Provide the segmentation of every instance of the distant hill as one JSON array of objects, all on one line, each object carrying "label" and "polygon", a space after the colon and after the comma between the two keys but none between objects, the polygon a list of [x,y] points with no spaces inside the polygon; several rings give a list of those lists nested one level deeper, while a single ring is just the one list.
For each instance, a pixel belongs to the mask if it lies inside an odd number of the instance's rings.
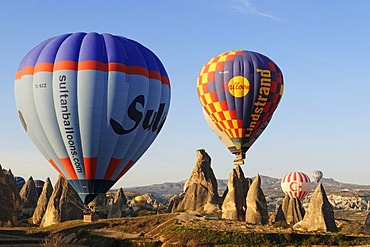
[{"label": "distant hill", "polygon": [[[181,181],[177,182],[167,182],[160,184],[155,184],[146,186],[132,187],[128,187],[123,189],[126,191],[133,192],[142,194],[147,193],[152,194],[157,197],[167,198],[168,199],[175,195],[182,193],[184,187],[185,181]],[[361,185],[345,183],[340,182],[335,180],[331,178],[323,178],[321,181],[323,185],[327,192],[351,191],[358,190],[370,190],[370,185]],[[264,191],[272,191],[281,192],[280,179],[261,175],[261,179],[262,181],[261,186]],[[227,179],[218,179],[218,184],[219,194],[222,195],[225,190],[227,186]],[[316,182],[312,182],[312,188],[316,187]]]}]

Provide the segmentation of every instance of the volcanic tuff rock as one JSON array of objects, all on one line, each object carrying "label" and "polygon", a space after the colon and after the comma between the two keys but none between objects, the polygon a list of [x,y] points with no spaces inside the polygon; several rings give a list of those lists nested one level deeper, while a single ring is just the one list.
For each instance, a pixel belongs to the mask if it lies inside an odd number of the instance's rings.
[{"label": "volcanic tuff rock", "polygon": [[256,177],[249,188],[247,195],[246,202],[247,206],[246,215],[245,221],[251,224],[264,225],[268,223],[268,218],[267,203],[265,197],[261,188],[260,189],[261,184],[261,180],[259,175],[258,173]]},{"label": "volcanic tuff rock", "polygon": [[366,217],[364,225],[364,229],[368,231],[369,229],[370,231],[370,211],[368,211],[368,213]]},{"label": "volcanic tuff rock", "polygon": [[109,210],[108,218],[118,218],[123,217],[123,211],[126,206],[127,208],[127,201],[126,197],[122,188],[120,188],[116,193],[113,200],[110,211]]},{"label": "volcanic tuff rock", "polygon": [[288,207],[287,210],[285,217],[286,217],[286,223],[291,225],[296,223],[300,221],[304,218],[305,212],[304,208],[303,208],[301,203],[298,198],[291,198],[289,201]]},{"label": "volcanic tuff rock", "polygon": [[16,182],[11,170],[8,171],[4,169],[3,170],[0,164],[0,226],[5,225],[13,226],[17,224],[17,210],[20,210],[22,207],[21,201],[16,184]]},{"label": "volcanic tuff rock", "polygon": [[288,195],[285,195],[285,196],[282,203],[279,207],[276,215],[274,221],[277,222],[277,221],[284,222],[290,225],[294,224],[302,220],[304,216],[305,212],[305,211],[299,199],[295,198],[291,199]]},{"label": "volcanic tuff rock", "polygon": [[171,213],[176,212],[177,208],[179,204],[183,199],[185,195],[185,193],[182,193],[178,195],[173,195],[175,196],[171,197],[168,205],[166,211],[166,213]]},{"label": "volcanic tuff rock", "polygon": [[221,199],[218,194],[217,181],[215,176],[211,167],[211,158],[204,149],[200,149],[196,151],[197,153],[197,160],[195,165],[188,180],[188,186],[185,192],[184,198],[182,199],[177,208],[176,211],[194,211],[201,212],[212,213],[216,212],[220,210]]},{"label": "volcanic tuff rock", "polygon": [[338,229],[335,223],[334,213],[333,208],[328,199],[325,190],[320,182],[317,187],[312,196],[311,201],[308,208],[303,220],[294,225],[293,229],[297,230],[310,231],[321,231],[325,232],[328,231],[337,233]]},{"label": "volcanic tuff rock", "polygon": [[48,203],[53,191],[53,187],[51,182],[49,178],[47,178],[43,187],[43,189],[37,202],[37,205],[32,217],[32,220],[34,224],[39,225],[41,222],[47,208]]},{"label": "volcanic tuff rock", "polygon": [[26,210],[28,209],[32,214],[37,205],[38,197],[40,195],[38,195],[34,180],[33,181],[32,175],[26,182],[25,184],[20,191],[19,194],[21,198],[23,205],[23,209]]},{"label": "volcanic tuff rock", "polygon": [[54,224],[58,222],[62,222],[70,220],[81,219],[83,218],[83,212],[84,206],[76,191],[71,187],[66,179],[61,176],[60,175],[57,182],[55,185],[53,192],[51,196],[45,213],[40,226],[43,227],[48,226]]},{"label": "volcanic tuff rock", "polygon": [[245,220],[246,198],[249,186],[247,179],[244,177],[244,173],[239,165],[234,168],[230,174],[228,181],[228,186],[227,193],[224,198],[222,206],[222,218],[224,219],[244,221]]},{"label": "volcanic tuff rock", "polygon": [[282,203],[278,208],[274,221],[275,222],[279,221],[282,222],[286,222],[286,217],[288,210],[288,209],[290,198],[288,195],[285,195]]},{"label": "volcanic tuff rock", "polygon": [[89,208],[93,208],[99,215],[99,217],[104,218],[106,218],[109,212],[110,208],[110,207],[107,203],[107,197],[105,193],[103,194],[99,194],[95,197],[93,201],[91,201],[88,205]]}]

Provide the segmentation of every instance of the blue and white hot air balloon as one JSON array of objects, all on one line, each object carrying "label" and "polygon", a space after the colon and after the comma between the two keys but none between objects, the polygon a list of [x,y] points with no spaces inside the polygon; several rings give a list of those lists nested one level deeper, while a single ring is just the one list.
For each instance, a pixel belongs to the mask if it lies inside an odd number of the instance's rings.
[{"label": "blue and white hot air balloon", "polygon": [[81,32],[62,35],[48,39],[34,48],[24,57],[17,70],[15,84],[15,96],[18,113],[24,128],[33,142],[48,161],[76,190],[86,205],[98,194],[107,192],[140,158],[158,135],[166,119],[170,103],[170,86],[169,79],[164,67],[156,55],[147,48],[133,40],[110,34],[86,33]]},{"label": "blue and white hot air balloon", "polygon": [[315,170],[312,175],[312,176],[317,183],[319,183],[323,176],[323,175],[322,171],[316,170]]}]

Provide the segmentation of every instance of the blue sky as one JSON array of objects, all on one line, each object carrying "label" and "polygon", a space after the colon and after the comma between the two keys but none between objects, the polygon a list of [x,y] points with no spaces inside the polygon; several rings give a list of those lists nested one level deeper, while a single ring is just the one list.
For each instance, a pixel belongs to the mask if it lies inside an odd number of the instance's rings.
[{"label": "blue sky", "polygon": [[279,178],[289,171],[302,171],[310,175],[317,169],[322,170],[325,176],[341,181],[362,184],[370,184],[368,176],[370,172],[370,79],[368,75],[370,70],[370,24],[370,1],[333,1],[249,0],[176,1],[172,0],[152,1],[68,1],[3,1],[0,11],[0,29],[2,33],[0,44],[0,69],[2,81],[0,89],[0,162],[4,168],[11,169],[15,175],[44,179],[48,176],[55,182],[58,174],[47,162],[33,145],[19,122],[14,101],[14,76],[19,63],[27,52],[45,39],[61,34],[80,31],[117,34],[135,40],[152,50],[161,60],[169,75],[172,88],[172,98],[169,115],[162,131],[150,148],[136,164],[114,187],[125,187],[183,180],[187,179],[196,160],[195,149],[204,148],[212,158],[212,166],[217,178],[227,178],[233,167],[233,157],[208,127],[203,117],[196,90],[196,80],[201,67],[212,57],[226,51],[240,49],[255,51],[266,55],[276,62],[284,74],[285,91],[281,102],[268,127],[248,152],[246,163],[243,167],[245,175],[251,177],[258,173]]}]

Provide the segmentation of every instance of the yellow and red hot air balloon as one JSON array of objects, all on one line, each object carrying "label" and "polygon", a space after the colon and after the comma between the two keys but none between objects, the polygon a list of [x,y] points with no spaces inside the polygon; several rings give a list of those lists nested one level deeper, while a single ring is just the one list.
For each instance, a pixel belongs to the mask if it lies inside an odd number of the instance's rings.
[{"label": "yellow and red hot air balloon", "polygon": [[140,158],[158,135],[166,119],[170,102],[170,83],[164,67],[156,55],[147,48],[135,41],[124,37],[109,34],[87,33],[80,32],[62,35],[48,39],[32,49],[23,59],[17,70],[15,84],[15,96],[18,114],[26,132],[43,155],[58,172],[69,181],[86,205],[93,200],[96,195],[107,192]]},{"label": "yellow and red hot air balloon", "polygon": [[139,195],[140,196],[136,196],[134,199],[134,205],[139,206],[144,206],[146,204],[147,200],[143,195]]},{"label": "yellow and red hot air balloon", "polygon": [[269,58],[259,53],[243,50],[234,50],[215,56],[204,65],[199,74],[197,82],[197,90],[200,101],[203,108],[203,112],[207,122],[213,131],[236,157],[233,164],[244,164],[245,154],[266,127],[279,103],[283,93],[283,76],[281,71],[277,65]]}]

